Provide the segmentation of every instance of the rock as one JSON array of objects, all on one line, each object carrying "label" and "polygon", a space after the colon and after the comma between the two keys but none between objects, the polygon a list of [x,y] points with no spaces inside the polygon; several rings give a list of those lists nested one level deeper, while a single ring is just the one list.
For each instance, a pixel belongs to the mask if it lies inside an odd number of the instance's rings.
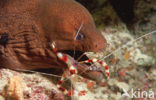
[{"label": "rock", "polygon": [[155,77],[156,75],[156,68],[153,68],[151,71],[151,75],[152,73]]},{"label": "rock", "polygon": [[120,89],[121,90],[123,90],[123,88],[128,91],[129,89],[129,85],[128,84],[124,82],[120,82],[114,79],[110,79],[108,82],[108,85],[113,88],[114,87],[116,87]]},{"label": "rock", "polygon": [[112,93],[111,95],[110,93],[110,97],[109,100],[120,100],[121,96],[121,93],[118,92],[117,94]]},{"label": "rock", "polygon": [[109,87],[110,86],[114,86],[118,81],[114,79],[109,79],[108,82]]},{"label": "rock", "polygon": [[120,88],[121,90],[124,89],[127,91],[129,90],[129,85],[124,82],[120,82],[116,83],[116,86]]}]

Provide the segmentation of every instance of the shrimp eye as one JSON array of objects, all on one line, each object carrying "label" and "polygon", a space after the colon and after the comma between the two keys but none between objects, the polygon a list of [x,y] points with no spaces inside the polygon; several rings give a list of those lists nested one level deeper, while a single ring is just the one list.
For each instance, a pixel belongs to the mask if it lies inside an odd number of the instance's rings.
[{"label": "shrimp eye", "polygon": [[76,40],[83,40],[84,39],[84,35],[82,33],[78,33],[77,38],[76,36]]}]

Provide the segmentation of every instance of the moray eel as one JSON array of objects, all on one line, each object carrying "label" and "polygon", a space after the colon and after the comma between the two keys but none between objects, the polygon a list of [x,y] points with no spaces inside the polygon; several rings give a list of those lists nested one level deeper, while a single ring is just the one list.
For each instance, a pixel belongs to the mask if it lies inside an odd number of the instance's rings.
[{"label": "moray eel", "polygon": [[[56,54],[52,51],[51,43],[55,41],[58,51],[65,53],[72,56],[75,51],[75,57],[74,55],[75,60],[80,57],[83,53],[88,51],[91,52],[97,52],[103,50],[106,46],[106,40],[96,28],[95,24],[92,17],[88,11],[80,4],[73,0],[23,0],[22,2],[19,0],[0,0],[0,59],[0,65],[8,68],[17,70],[22,69],[28,70],[52,68],[67,68],[67,65],[57,58]],[[92,79],[97,80],[102,76],[101,72],[92,71],[88,71],[89,65],[83,64],[78,64],[78,70],[80,73],[85,70],[88,72],[83,74],[83,75]],[[80,60],[88,59],[85,55]],[[78,30],[80,32],[77,34]]]}]

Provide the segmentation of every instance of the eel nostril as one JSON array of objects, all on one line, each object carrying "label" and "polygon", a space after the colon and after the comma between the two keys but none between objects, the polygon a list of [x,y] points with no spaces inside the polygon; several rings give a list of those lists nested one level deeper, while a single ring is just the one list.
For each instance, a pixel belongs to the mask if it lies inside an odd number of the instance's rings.
[{"label": "eel nostril", "polygon": [[97,48],[98,48],[98,43],[94,43],[94,47]]},{"label": "eel nostril", "polygon": [[95,47],[98,47],[98,44],[96,42]]}]

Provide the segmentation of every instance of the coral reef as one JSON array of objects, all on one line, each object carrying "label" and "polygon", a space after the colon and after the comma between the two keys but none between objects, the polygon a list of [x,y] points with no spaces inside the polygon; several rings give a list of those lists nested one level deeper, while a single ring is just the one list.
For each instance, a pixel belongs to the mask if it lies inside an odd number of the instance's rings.
[{"label": "coral reef", "polygon": [[[66,80],[63,84],[68,89],[73,88],[78,91],[83,91],[77,95],[79,96],[70,96],[72,97],[65,96],[57,90],[56,84],[58,80],[51,76],[42,75],[41,73],[26,73],[14,71],[7,69],[0,69],[0,100],[12,99],[13,98],[17,100],[66,100],[70,99],[75,100],[143,100],[145,99],[152,100],[156,99],[156,32],[142,37],[143,35],[156,29],[156,13],[155,0],[145,0],[139,1],[135,0],[134,11],[135,15],[134,20],[135,20],[132,26],[126,26],[119,18],[113,10],[110,4],[106,1],[99,0],[94,2],[98,2],[99,8],[92,11],[94,17],[96,22],[102,30],[103,34],[107,40],[108,46],[104,52],[95,53],[91,52],[85,52],[89,58],[95,58],[106,61],[110,68],[110,78],[108,79],[105,78],[101,80],[96,82],[82,77],[76,74],[76,78],[72,80],[72,84]],[[99,64],[97,64],[98,68],[92,68],[92,70],[100,69],[100,71],[105,72],[104,68],[101,68]],[[145,94],[142,98],[142,91],[147,92],[147,98]],[[136,91],[136,96],[132,97],[132,91]],[[126,91],[129,96],[123,95]],[[106,5],[104,9],[101,5]]]}]

